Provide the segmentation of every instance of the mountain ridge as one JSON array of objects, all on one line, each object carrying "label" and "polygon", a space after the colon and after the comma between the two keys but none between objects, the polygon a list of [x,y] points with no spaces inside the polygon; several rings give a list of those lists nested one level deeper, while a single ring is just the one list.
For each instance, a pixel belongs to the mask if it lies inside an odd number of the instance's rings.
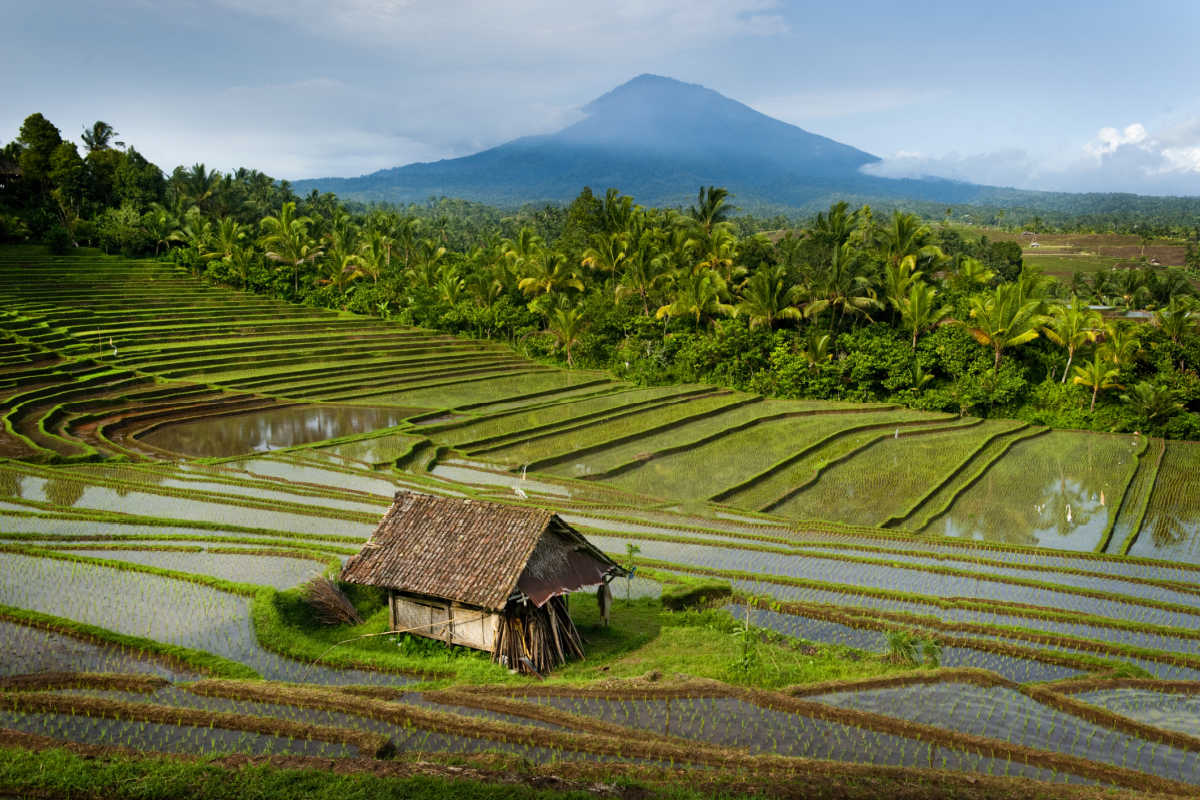
[{"label": "mountain ridge", "polygon": [[432,196],[449,196],[505,207],[570,201],[587,185],[600,192],[612,186],[647,206],[684,206],[694,198],[697,186],[718,185],[730,190],[741,208],[811,211],[839,200],[957,204],[1036,205],[1069,195],[993,187],[935,178],[893,180],[864,173],[861,167],[880,161],[879,157],[764,114],[703,86],[645,72],[583,105],[584,118],[554,133],[521,137],[464,157],[391,167],[354,178],[299,179],[291,184],[298,193],[333,192],[344,200],[393,203],[421,202]]}]

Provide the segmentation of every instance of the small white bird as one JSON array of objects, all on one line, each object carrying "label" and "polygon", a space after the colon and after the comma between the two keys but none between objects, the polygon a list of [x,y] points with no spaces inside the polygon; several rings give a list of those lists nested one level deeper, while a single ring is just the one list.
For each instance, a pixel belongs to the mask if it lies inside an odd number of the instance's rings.
[{"label": "small white bird", "polygon": [[523,499],[527,499],[527,496],[523,489],[518,486],[513,486],[514,494]]},{"label": "small white bird", "polygon": [[1070,504],[1067,504],[1066,509],[1066,519],[1068,523],[1072,523],[1072,510]]}]

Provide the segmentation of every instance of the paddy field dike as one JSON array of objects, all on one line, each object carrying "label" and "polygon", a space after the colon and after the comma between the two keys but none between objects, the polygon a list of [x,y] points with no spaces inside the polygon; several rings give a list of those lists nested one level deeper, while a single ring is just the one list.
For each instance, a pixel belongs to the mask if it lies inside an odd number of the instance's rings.
[{"label": "paddy field dike", "polygon": [[[708,385],[634,386],[605,374],[533,364],[502,344],[448,336],[367,317],[303,307],[205,284],[165,262],[0,251],[0,753],[0,792],[20,787],[18,762],[61,745],[99,759],[227,754],[313,765],[507,759],[526,770],[668,782],[684,779],[778,787],[817,776],[847,785],[876,779],[1038,796],[1099,796],[1110,789],[1188,796],[1200,789],[1200,443],[1062,430],[878,405],[767,398]],[[385,632],[386,612],[369,592],[350,592],[368,622],[334,630],[315,624],[295,588],[316,573],[333,574],[370,534],[399,488],[552,509],[637,575],[617,584],[612,628],[601,628],[589,596],[571,602],[590,655],[541,682],[427,640],[359,635]]]}]

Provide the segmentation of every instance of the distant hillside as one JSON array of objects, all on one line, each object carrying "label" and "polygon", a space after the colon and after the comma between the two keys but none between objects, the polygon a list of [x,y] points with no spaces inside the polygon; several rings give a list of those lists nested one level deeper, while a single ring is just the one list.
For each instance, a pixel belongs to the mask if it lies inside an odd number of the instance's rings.
[{"label": "distant hillside", "polygon": [[938,179],[900,180],[873,177],[860,172],[862,166],[879,161],[878,157],[763,114],[705,87],[654,75],[641,75],[587,104],[584,119],[554,134],[520,138],[467,157],[395,167],[356,178],[325,178],[294,181],[296,192],[333,192],[345,200],[398,203],[420,202],[432,196],[458,197],[508,208],[536,202],[569,202],[586,185],[599,192],[613,186],[648,206],[676,206],[690,204],[701,184],[728,187],[742,210],[805,211],[825,207],[835,200],[1019,206],[1064,210],[1090,197],[1084,205],[1106,206],[1116,197],[1127,203],[1131,195],[1071,195],[996,188]]}]

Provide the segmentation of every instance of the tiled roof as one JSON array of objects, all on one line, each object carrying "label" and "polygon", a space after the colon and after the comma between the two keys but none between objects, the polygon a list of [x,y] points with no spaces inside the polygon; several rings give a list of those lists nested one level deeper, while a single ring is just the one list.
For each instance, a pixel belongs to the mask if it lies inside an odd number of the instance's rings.
[{"label": "tiled roof", "polygon": [[353,583],[386,587],[406,592],[433,596],[489,609],[503,609],[540,540],[553,521],[556,530],[565,529],[581,540],[582,548],[603,560],[604,567],[618,567],[588,544],[550,511],[483,501],[426,495],[401,490],[360,554],[347,560],[341,579]]}]

